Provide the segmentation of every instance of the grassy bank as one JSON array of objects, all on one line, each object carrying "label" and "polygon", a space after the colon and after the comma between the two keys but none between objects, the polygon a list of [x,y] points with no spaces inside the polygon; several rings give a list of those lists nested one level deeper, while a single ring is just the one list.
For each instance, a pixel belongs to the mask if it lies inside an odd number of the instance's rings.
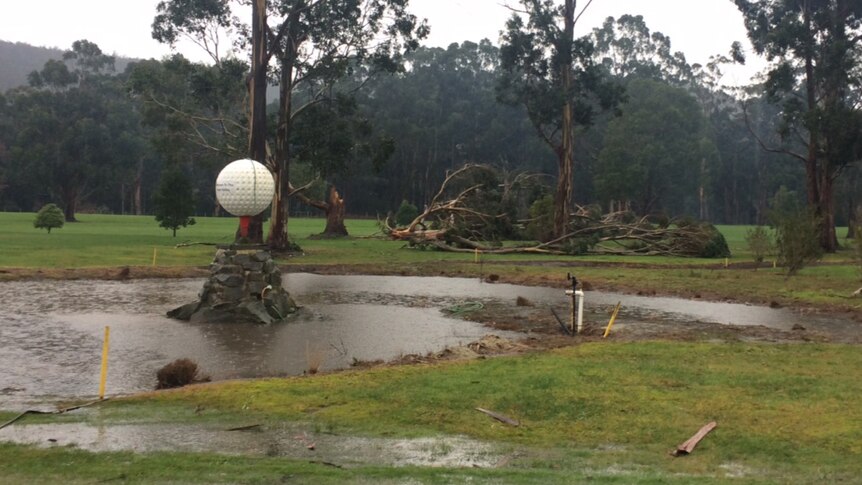
[{"label": "grassy bank", "polygon": [[[857,377],[862,365],[858,347],[833,345],[774,345],[649,342],[645,343],[589,344],[538,354],[464,362],[384,368],[312,377],[221,383],[109,402],[97,413],[87,414],[94,424],[125,423],[265,423],[302,422],[321,433],[397,437],[461,435],[510,446],[525,453],[502,470],[400,470],[360,469],[351,479],[360,482],[387,477],[395,482],[408,476],[422,483],[480,482],[535,483],[591,477],[615,483],[717,481],[736,476],[733,483],[819,483],[856,480],[862,473],[862,408],[855,405],[862,397],[862,384]],[[39,450],[15,447],[2,454],[17,457],[11,462],[0,459],[0,473],[23,480],[47,478],[52,472],[39,462],[51,457],[69,464],[69,476],[88,477],[96,465],[109,467],[101,479],[120,472],[117,459],[140,468],[140,481],[157,476],[160,460],[185,460],[180,454],[133,457],[127,454],[93,455],[70,450]],[[224,481],[255,481],[249,471],[260,464],[259,473],[276,473],[274,460],[238,458],[223,460]],[[672,459],[666,453],[712,419],[719,424],[690,457]],[[347,476],[327,468],[291,463],[280,465],[302,476],[336,480]],[[474,410],[478,407],[491,409],[521,421],[520,428],[503,425]],[[208,481],[180,473],[180,481]]]}]

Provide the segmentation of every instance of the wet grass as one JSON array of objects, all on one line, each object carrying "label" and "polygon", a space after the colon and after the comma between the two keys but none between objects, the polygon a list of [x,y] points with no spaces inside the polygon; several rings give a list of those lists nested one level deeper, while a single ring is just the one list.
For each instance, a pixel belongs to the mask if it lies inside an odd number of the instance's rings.
[{"label": "wet grass", "polygon": [[[449,484],[456,483],[489,484],[511,483],[516,484],[578,483],[587,481],[599,483],[690,483],[691,476],[669,476],[653,470],[635,470],[633,474],[621,473],[618,468],[582,469],[583,460],[562,460],[549,467],[511,468],[497,469],[352,466],[348,468],[337,468],[325,463],[306,462],[266,457],[240,457],[209,454],[169,453],[137,454],[131,453],[114,453],[94,454],[66,448],[41,449],[0,444],[0,472],[3,476],[3,483],[8,485],[50,483],[78,484],[83,483],[252,483],[333,484]],[[722,483],[719,478],[698,476],[698,484]],[[756,483],[756,481],[741,479],[734,483]]]},{"label": "wet grass", "polygon": [[[549,352],[468,362],[384,368],[304,378],[271,379],[200,386],[107,403],[98,412],[85,415],[93,423],[301,422],[320,432],[398,437],[455,435],[547,451],[547,460],[534,455],[511,466],[551,474],[557,469],[606,470],[616,467],[615,476],[624,483],[672,477],[722,478],[734,470],[749,478],[800,483],[858,478],[862,472],[862,407],[856,405],[862,398],[862,355],[855,346],[799,344],[777,345],[647,342],[643,343],[589,344]],[[669,458],[666,453],[712,419],[720,426],[700,444],[694,455],[680,459]],[[475,411],[476,406],[490,409],[521,421],[521,427],[509,427]]]}]

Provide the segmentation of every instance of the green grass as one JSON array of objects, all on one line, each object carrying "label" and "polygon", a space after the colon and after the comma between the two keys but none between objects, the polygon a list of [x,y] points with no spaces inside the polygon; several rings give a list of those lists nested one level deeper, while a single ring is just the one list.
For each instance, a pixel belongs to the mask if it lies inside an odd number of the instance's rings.
[{"label": "green grass", "polygon": [[[178,243],[191,242],[231,243],[237,225],[235,218],[198,217],[195,225],[179,230],[176,239],[167,230],[160,228],[151,216],[79,215],[80,222],[67,224],[49,234],[32,226],[35,215],[31,213],[0,213],[0,224],[4,229],[0,235],[0,267],[49,267],[136,266],[152,264],[154,248],[157,250],[157,265],[206,265],[211,261],[212,248],[207,246],[175,247]],[[301,245],[305,253],[302,262],[310,264],[347,264],[370,263],[395,264],[444,261],[473,261],[474,255],[417,250],[404,252],[402,242],[363,238],[379,232],[375,220],[348,220],[346,225],[353,238],[346,240],[313,240],[308,237],[323,230],[324,220],[317,218],[290,218],[289,236]],[[578,257],[552,257],[557,260],[640,263],[668,265],[714,265],[722,262],[714,259],[641,256],[582,256]],[[748,261],[749,257],[744,239],[745,232],[750,226],[719,226],[734,254],[730,262]],[[550,258],[536,255],[484,255],[483,260],[488,262],[546,260]],[[829,260],[850,260],[852,252],[847,251],[829,256]]]},{"label": "green grass", "polygon": [[[321,376],[220,383],[106,403],[99,412],[88,415],[92,423],[237,422],[300,422],[326,433],[410,437],[456,434],[534,451],[507,471],[457,471],[447,479],[526,483],[596,475],[604,481],[632,482],[721,481],[728,467],[745,470],[747,480],[771,483],[828,483],[857,480],[862,472],[862,407],[854,405],[862,399],[862,355],[855,346],[825,345],[777,345],[647,342],[643,343],[593,343],[550,352],[457,363],[386,368]],[[712,419],[719,425],[688,458],[672,459],[666,453]],[[14,472],[42,479],[49,471],[29,454],[51,453],[14,447],[10,450],[33,465],[33,472],[21,472],[14,464],[0,465],[0,473]],[[446,483],[444,471],[397,470],[388,478],[415,477],[419,482]],[[71,451],[53,451],[65,460],[77,456],[111,465],[117,460],[145,461],[149,459],[123,454],[98,457]],[[475,406],[488,408],[522,421],[519,428],[507,427],[474,410]],[[265,459],[226,459],[227,477],[248,463],[259,463],[262,471],[270,465]],[[344,476],[335,471],[315,468],[307,471],[334,480]],[[356,477],[371,478],[362,474],[382,471],[363,467]],[[191,471],[177,480],[199,481]],[[90,473],[70,467],[72,477]],[[622,471],[612,475],[600,471],[615,468]]]}]

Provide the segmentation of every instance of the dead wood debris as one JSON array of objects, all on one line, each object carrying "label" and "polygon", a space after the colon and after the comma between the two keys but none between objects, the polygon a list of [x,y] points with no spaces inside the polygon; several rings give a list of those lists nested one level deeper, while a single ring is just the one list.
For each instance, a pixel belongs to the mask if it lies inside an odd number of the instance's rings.
[{"label": "dead wood debris", "polygon": [[518,427],[521,423],[517,420],[513,419],[501,414],[479,407],[474,409],[485,414],[499,421],[514,427]]},{"label": "dead wood debris", "polygon": [[686,441],[681,444],[669,454],[676,457],[690,454],[702,439],[717,426],[717,423],[713,421],[704,426],[694,435]]},{"label": "dead wood debris", "polygon": [[552,240],[529,246],[505,247],[491,246],[458,233],[455,226],[477,226],[503,216],[502,214],[487,214],[470,206],[470,197],[482,189],[482,185],[471,185],[446,200],[453,186],[476,170],[493,170],[487,166],[469,164],[447,174],[438,191],[422,213],[404,227],[393,227],[388,217],[380,224],[390,239],[405,241],[415,246],[432,247],[451,252],[494,254],[536,254],[559,255],[583,254],[624,255],[657,255],[698,257],[725,257],[730,253],[719,232],[710,224],[681,220],[669,220],[659,224],[653,223],[648,216],[639,217],[628,211],[620,211],[603,214],[594,207],[577,207],[570,219],[569,232]]}]

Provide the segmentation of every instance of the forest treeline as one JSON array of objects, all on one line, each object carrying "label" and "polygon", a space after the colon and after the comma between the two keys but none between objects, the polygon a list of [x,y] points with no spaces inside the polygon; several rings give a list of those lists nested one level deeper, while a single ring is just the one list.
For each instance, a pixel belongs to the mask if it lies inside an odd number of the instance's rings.
[{"label": "forest treeline", "polygon": [[[238,58],[215,59],[211,64],[194,63],[180,56],[133,62],[120,71],[98,46],[84,40],[74,43],[61,60],[50,60],[28,77],[28,84],[0,93],[0,211],[35,211],[50,201],[62,206],[69,221],[79,212],[148,214],[163,171],[179,167],[193,182],[197,215],[220,214],[214,196],[214,178],[225,164],[248,153],[248,62]],[[722,85],[721,70],[737,53],[714,57],[708,65],[689,64],[662,33],[651,32],[640,16],[622,16],[591,32],[584,58],[618,88],[618,104],[600,111],[574,131],[573,202],[580,205],[600,204],[604,211],[626,209],[641,215],[686,216],[724,224],[766,224],[771,199],[780,191],[806,199],[806,168],[792,153],[806,151],[805,135],[789,124],[769,77],[765,85],[734,89]],[[491,165],[507,176],[538,174],[519,211],[554,191],[558,157],[523,103],[513,102],[505,81],[507,74],[501,48],[487,41],[467,41],[444,48],[418,46],[405,52],[400,66],[375,73],[370,60],[343,68],[343,75],[293,90],[295,117],[286,149],[291,153],[291,186],[308,186],[303,195],[324,201],[330,187],[337,187],[349,215],[374,217],[395,211],[404,200],[421,208],[435,195],[447,172],[469,163]],[[857,146],[834,173],[835,224],[847,225],[861,199]],[[278,144],[277,100],[267,107],[269,147]],[[300,201],[290,203],[291,213],[314,213],[314,208]],[[274,85],[279,73],[274,69],[269,78]]]}]

